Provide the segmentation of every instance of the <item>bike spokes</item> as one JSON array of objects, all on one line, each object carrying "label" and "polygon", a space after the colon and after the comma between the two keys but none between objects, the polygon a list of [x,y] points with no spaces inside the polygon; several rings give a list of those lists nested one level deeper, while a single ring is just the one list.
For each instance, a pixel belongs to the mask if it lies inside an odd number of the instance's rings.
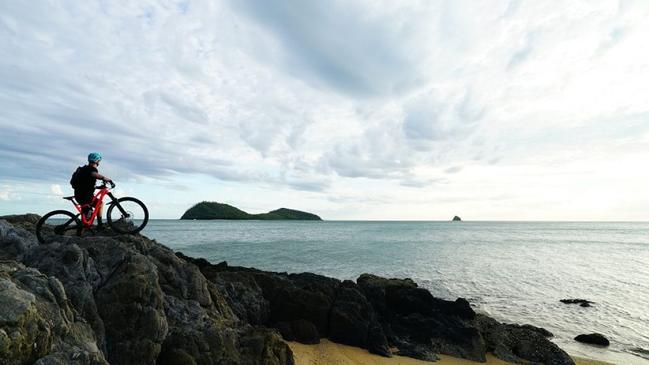
[{"label": "bike spokes", "polygon": [[42,243],[46,243],[61,237],[70,236],[78,236],[81,232],[81,223],[75,215],[67,211],[60,210],[51,212],[42,217],[37,224],[36,231],[38,240]]},{"label": "bike spokes", "polygon": [[108,224],[116,231],[122,233],[135,233],[144,228],[148,221],[148,211],[145,205],[137,199],[129,197],[126,197],[115,200],[110,206],[107,213]]}]

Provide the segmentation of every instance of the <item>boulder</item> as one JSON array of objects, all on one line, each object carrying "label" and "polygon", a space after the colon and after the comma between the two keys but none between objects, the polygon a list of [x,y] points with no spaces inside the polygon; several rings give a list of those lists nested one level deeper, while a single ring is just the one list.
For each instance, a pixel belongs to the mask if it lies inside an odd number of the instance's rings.
[{"label": "boulder", "polygon": [[574,339],[579,342],[595,345],[602,346],[609,346],[610,344],[609,340],[604,336],[602,334],[596,333],[592,333],[590,334],[581,334],[575,337]]},{"label": "boulder", "polygon": [[278,329],[283,338],[288,341],[296,341],[305,344],[318,344],[320,341],[318,331],[313,323],[303,319],[299,319],[288,322],[278,322],[273,327]]},{"label": "boulder", "polygon": [[329,325],[329,338],[333,341],[359,347],[368,349],[370,352],[385,356],[390,356],[389,346],[381,325],[378,321],[376,314],[366,297],[362,293],[359,287],[353,282],[348,280],[341,283],[336,292],[335,300],[330,312]]},{"label": "boulder", "polygon": [[37,223],[41,217],[36,214],[31,214],[24,214],[10,215],[0,216],[0,220],[4,220],[8,223],[16,227],[17,228],[21,228],[28,231],[34,231],[35,227]]},{"label": "boulder", "polygon": [[0,332],[0,362],[7,365],[32,363],[41,364],[52,363],[71,364],[108,365],[98,346],[92,329],[81,319],[76,317],[74,310],[69,303],[62,285],[56,278],[46,276],[34,269],[25,267],[14,261],[0,262]]},{"label": "boulder", "polygon": [[364,273],[357,280],[357,284],[376,311],[378,320],[384,329],[388,342],[398,348],[400,354],[426,360],[435,360],[438,353],[480,361],[485,361],[485,346],[479,330],[473,327],[467,322],[475,317],[475,313],[464,299],[448,301],[433,297],[427,290],[420,288],[411,279],[387,279]]},{"label": "boulder", "polygon": [[546,338],[550,332],[544,329],[528,325],[524,325],[504,324],[482,314],[478,314],[475,319],[474,322],[481,332],[485,342],[487,350],[490,351],[497,357],[508,362],[525,364],[530,362],[536,364],[571,365],[575,364],[571,357],[555,344]]},{"label": "boulder", "polygon": [[[32,235],[26,230],[14,225],[3,219],[0,219],[0,260],[13,260],[22,261],[27,252],[37,246],[37,242],[31,239]],[[17,216],[7,216],[15,220]]]}]

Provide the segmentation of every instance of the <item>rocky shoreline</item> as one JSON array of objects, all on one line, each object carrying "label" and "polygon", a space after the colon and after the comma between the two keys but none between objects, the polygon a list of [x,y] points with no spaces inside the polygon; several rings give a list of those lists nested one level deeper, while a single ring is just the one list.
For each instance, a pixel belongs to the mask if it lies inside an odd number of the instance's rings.
[{"label": "rocky shoreline", "polygon": [[570,356],[546,338],[552,334],[535,327],[500,323],[489,317],[474,312],[466,300],[446,301],[435,297],[409,279],[388,279],[365,273],[355,281],[343,281],[309,273],[294,274],[267,272],[254,269],[211,263],[203,259],[187,257],[141,235],[114,235],[109,232],[89,238],[70,237],[39,246],[32,232],[38,215],[0,216],[0,307],[4,309],[0,316],[0,364],[270,364],[294,364],[293,356],[285,340],[317,344],[323,337],[338,343],[360,347],[383,356],[400,355],[433,361],[439,353],[484,362],[488,351],[504,361],[525,364],[574,364]]}]

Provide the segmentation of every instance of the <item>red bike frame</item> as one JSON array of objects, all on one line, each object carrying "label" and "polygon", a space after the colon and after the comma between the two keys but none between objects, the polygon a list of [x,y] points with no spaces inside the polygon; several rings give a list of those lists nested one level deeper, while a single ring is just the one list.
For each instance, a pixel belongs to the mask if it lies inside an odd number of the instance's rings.
[{"label": "red bike frame", "polygon": [[[108,194],[109,190],[107,186],[98,187],[98,191],[93,197],[93,201],[88,204],[79,204],[75,201],[71,200],[74,206],[78,212],[81,218],[84,227],[90,227],[99,213],[100,209],[99,209],[103,202],[104,197]],[[83,213],[83,208],[86,206],[91,206],[94,202],[94,209],[90,217],[88,219]]]}]

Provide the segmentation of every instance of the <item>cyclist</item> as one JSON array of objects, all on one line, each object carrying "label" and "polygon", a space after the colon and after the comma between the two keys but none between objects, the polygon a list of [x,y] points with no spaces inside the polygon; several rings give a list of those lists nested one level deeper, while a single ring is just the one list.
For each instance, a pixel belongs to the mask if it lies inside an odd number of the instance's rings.
[{"label": "cyclist", "polygon": [[[111,179],[98,173],[98,167],[102,159],[101,153],[93,152],[88,155],[88,164],[78,168],[73,177],[74,196],[77,201],[82,207],[82,213],[87,216],[91,215],[92,208],[91,207],[94,202],[94,193],[96,181],[99,180],[112,183]],[[99,211],[97,215],[97,224],[98,228],[103,228],[102,215],[103,202],[99,207]]]}]

